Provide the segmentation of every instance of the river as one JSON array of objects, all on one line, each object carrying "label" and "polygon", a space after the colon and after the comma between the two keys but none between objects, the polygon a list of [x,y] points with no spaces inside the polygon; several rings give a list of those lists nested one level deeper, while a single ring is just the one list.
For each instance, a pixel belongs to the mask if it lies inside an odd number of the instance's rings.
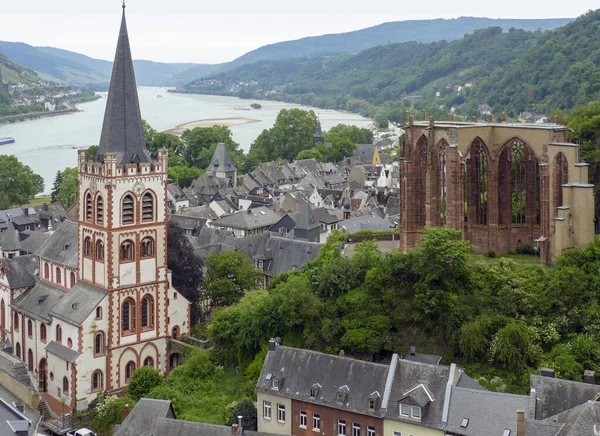
[{"label": "river", "polygon": [[[148,87],[139,87],[138,91],[142,116],[152,127],[160,131],[172,129],[181,124],[207,119],[248,118],[259,121],[230,127],[235,141],[240,144],[241,148],[247,151],[254,140],[263,130],[272,127],[277,115],[281,109],[294,107],[315,110],[319,117],[324,131],[340,123],[365,127],[372,126],[372,121],[356,114],[308,107],[280,102],[258,101],[263,107],[259,110],[239,110],[240,107],[247,107],[255,101],[244,100],[234,97],[168,93],[166,88]],[[44,178],[47,192],[51,190],[56,172],[65,168],[76,166],[77,148],[98,144],[101,130],[106,102],[106,93],[98,93],[104,98],[91,102],[77,105],[80,112],[60,116],[43,118],[11,124],[0,124],[0,137],[11,135],[16,138],[16,143],[0,146],[0,154],[13,154],[22,162]]]}]

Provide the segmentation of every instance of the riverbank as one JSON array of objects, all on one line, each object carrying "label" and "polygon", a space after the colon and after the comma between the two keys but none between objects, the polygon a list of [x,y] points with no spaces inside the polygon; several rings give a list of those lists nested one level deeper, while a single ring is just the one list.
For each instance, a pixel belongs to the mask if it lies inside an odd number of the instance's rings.
[{"label": "riverbank", "polygon": [[0,124],[12,123],[35,119],[56,116],[73,113],[74,112],[79,112],[79,110],[75,108],[70,108],[72,109],[67,109],[51,111],[44,111],[34,112],[22,114],[9,115],[0,117]]},{"label": "riverbank", "polygon": [[182,124],[179,125],[171,129],[165,131],[164,133],[168,133],[180,136],[185,130],[192,129],[198,127],[204,127],[223,126],[230,127],[234,126],[247,124],[260,122],[262,120],[255,119],[245,118],[239,117],[241,118],[220,118],[199,120]]}]

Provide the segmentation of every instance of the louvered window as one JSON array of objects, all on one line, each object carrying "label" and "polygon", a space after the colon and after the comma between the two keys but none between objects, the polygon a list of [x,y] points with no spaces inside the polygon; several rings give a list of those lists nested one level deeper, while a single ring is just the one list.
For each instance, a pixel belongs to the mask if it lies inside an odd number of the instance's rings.
[{"label": "louvered window", "polygon": [[98,224],[103,224],[104,220],[103,197],[99,196],[96,201],[96,219]]},{"label": "louvered window", "polygon": [[86,196],[86,220],[88,221],[92,221],[93,213],[93,203],[92,196],[89,192]]},{"label": "louvered window", "polygon": [[123,199],[122,208],[122,218],[123,224],[130,224],[134,222],[134,203],[132,195],[128,195]]},{"label": "louvered window", "polygon": [[151,221],[153,218],[153,198],[151,194],[148,193],[143,196],[142,205],[142,217],[143,221]]}]

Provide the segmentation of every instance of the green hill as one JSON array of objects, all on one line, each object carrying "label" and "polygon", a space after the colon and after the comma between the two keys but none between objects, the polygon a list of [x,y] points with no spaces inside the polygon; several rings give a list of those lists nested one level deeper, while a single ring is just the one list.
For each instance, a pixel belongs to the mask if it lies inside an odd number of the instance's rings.
[{"label": "green hill", "polygon": [[4,55],[0,54],[0,74],[1,82],[5,84],[12,84],[21,83],[30,85],[40,82],[40,77],[35,72],[29,69],[15,63],[10,60]]},{"label": "green hill", "polygon": [[600,11],[591,12],[556,30],[531,32],[513,29],[504,32],[498,27],[478,30],[455,41],[424,44],[414,42],[382,45],[354,55],[320,56],[274,61],[263,61],[192,82],[181,89],[185,92],[213,93],[252,98],[279,99],[322,107],[357,111],[373,116],[379,107],[385,107],[390,119],[395,120],[409,103],[401,100],[410,95],[422,96],[417,105],[446,115],[452,106],[467,116],[477,114],[479,104],[489,104],[496,112],[507,111],[512,116],[526,109],[548,112],[555,108],[568,108],[600,97]]}]

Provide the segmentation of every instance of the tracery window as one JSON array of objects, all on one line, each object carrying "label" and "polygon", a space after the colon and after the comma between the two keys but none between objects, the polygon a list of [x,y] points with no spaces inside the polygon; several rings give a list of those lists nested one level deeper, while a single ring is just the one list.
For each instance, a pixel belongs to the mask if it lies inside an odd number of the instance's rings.
[{"label": "tracery window", "polygon": [[121,244],[121,260],[133,260],[135,257],[135,253],[134,249],[135,247],[133,242],[129,240],[125,241]]},{"label": "tracery window", "polygon": [[86,236],[84,240],[84,255],[87,257],[91,257],[93,253],[93,247],[90,236]]},{"label": "tracery window", "polygon": [[103,260],[104,258],[104,245],[102,241],[100,240],[99,239],[96,243],[96,259],[99,260]]},{"label": "tracery window", "polygon": [[142,299],[141,312],[141,323],[142,327],[153,327],[153,320],[154,316],[153,309],[153,300],[151,296],[147,295]]},{"label": "tracery window", "polygon": [[510,145],[511,173],[512,182],[511,186],[512,222],[514,224],[526,224],[526,170],[525,147],[524,143],[520,140],[516,140]]},{"label": "tracery window", "polygon": [[439,162],[440,200],[440,226],[444,226],[446,224],[447,212],[447,188],[446,184],[447,176],[447,169],[446,160],[447,144],[444,140],[440,145],[439,156]]},{"label": "tracery window", "polygon": [[146,366],[154,367],[154,361],[152,357],[149,356],[144,359],[143,365]]},{"label": "tracery window", "polygon": [[427,140],[424,136],[419,139],[417,146],[417,184],[415,192],[416,212],[416,229],[419,229],[425,226],[426,208],[426,185],[427,163]]},{"label": "tracery window", "polygon": [[140,252],[141,257],[150,257],[154,256],[154,242],[153,238],[149,237],[145,237],[141,242],[141,254]]},{"label": "tracery window", "polygon": [[557,214],[557,210],[556,209],[564,204],[564,201],[562,185],[569,183],[568,182],[568,162],[565,156],[562,152],[559,152],[555,158],[554,179],[555,188],[554,191],[554,213]]},{"label": "tracery window", "polygon": [[135,330],[135,304],[132,299],[128,299],[123,303],[122,310],[122,332],[130,332]]},{"label": "tracery window", "polygon": [[483,143],[479,140],[474,142],[472,149],[472,159],[474,167],[475,177],[476,201],[475,205],[476,211],[476,224],[481,225],[488,225],[488,203],[487,154]]}]

